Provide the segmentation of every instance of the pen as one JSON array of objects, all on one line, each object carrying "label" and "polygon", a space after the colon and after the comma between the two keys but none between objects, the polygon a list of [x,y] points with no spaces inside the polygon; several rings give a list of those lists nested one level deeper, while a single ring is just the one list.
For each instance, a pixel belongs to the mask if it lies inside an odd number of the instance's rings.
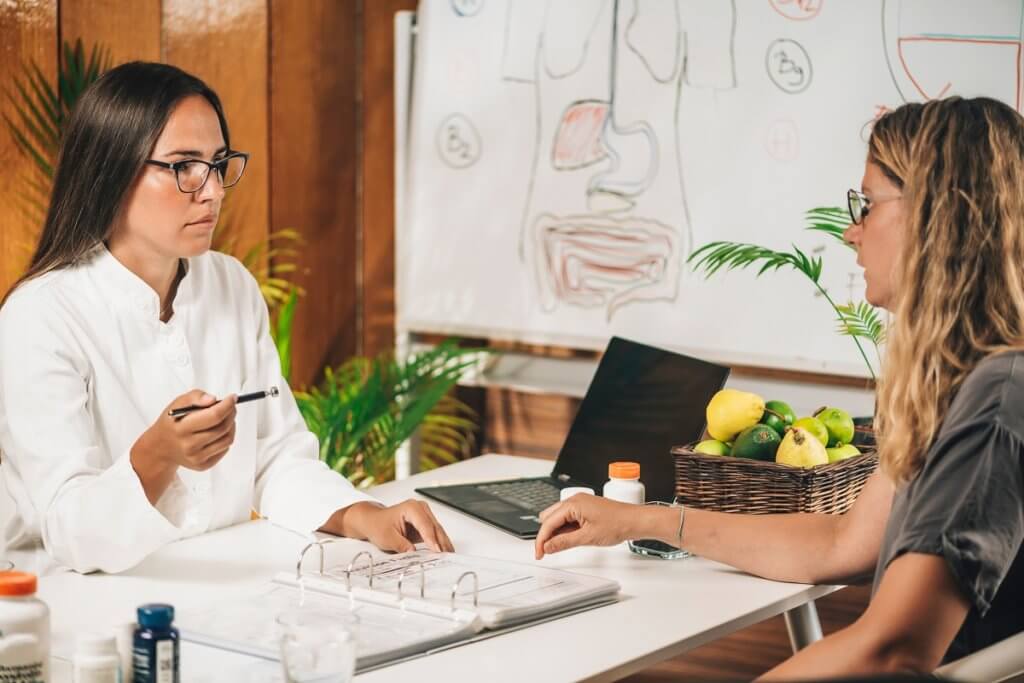
[{"label": "pen", "polygon": [[[268,390],[262,391],[258,391],[240,395],[236,398],[236,403],[242,403],[262,399],[266,397],[275,397],[279,395],[279,391],[276,386],[272,386]],[[199,406],[193,405],[182,407],[172,409],[168,411],[168,415],[173,418],[179,418],[192,412],[210,407],[216,404],[211,404],[211,406]]]}]

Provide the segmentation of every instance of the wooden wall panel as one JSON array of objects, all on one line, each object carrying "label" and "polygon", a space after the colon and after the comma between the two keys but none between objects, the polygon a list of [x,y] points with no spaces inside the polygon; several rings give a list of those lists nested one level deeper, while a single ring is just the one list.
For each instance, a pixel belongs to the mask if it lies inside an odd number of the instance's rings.
[{"label": "wooden wall panel", "polygon": [[63,0],[59,6],[60,40],[73,43],[81,38],[87,54],[96,43],[108,48],[113,65],[135,60],[156,61],[160,59],[160,41],[161,15],[160,0],[136,0],[130,3],[119,0],[92,0],[85,2]]},{"label": "wooden wall panel", "polygon": [[544,394],[532,394],[497,388],[487,388],[484,413],[482,417],[482,452],[492,452],[550,459],[554,459],[564,442],[565,437],[579,407],[579,399],[564,396]]},{"label": "wooden wall panel", "polygon": [[307,240],[299,263],[310,272],[299,279],[308,291],[298,305],[293,331],[293,384],[300,386],[317,378],[323,366],[336,364],[355,352],[357,304],[356,279],[356,214],[358,127],[357,94],[359,4],[354,0],[320,0],[305,2],[270,0],[270,84],[271,224],[296,227]]},{"label": "wooden wall panel", "polygon": [[360,199],[361,261],[361,353],[371,355],[393,348],[395,315],[394,170],[394,92],[393,81],[394,53],[393,16],[399,10],[415,10],[416,0],[366,0],[364,4],[363,25],[363,62],[361,72],[362,114],[362,135]]},{"label": "wooden wall panel", "polygon": [[[45,74],[55,74],[57,67],[57,0],[21,0],[17,2],[0,2],[0,80],[4,89],[13,90],[13,77],[22,73],[23,66],[34,61]],[[32,220],[20,209],[25,195],[24,178],[36,173],[34,164],[19,152],[5,122],[0,121],[0,166],[3,170],[0,185],[0,293],[5,293],[26,267],[38,237],[41,221]],[[12,106],[7,98],[0,95],[0,110],[13,118]]]},{"label": "wooden wall panel", "polygon": [[[270,231],[269,210],[270,170],[268,118],[268,20],[266,0],[163,0],[162,59],[202,78],[221,98],[230,129],[232,148],[252,154],[243,180],[229,192],[219,229],[237,238],[234,254],[240,256],[254,243],[266,239]],[[288,224],[277,227],[302,227]]]}]

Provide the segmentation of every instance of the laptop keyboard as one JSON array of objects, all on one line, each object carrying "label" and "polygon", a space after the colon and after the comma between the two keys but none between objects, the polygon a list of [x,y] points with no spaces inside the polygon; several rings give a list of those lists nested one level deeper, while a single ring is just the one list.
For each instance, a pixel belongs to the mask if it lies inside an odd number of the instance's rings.
[{"label": "laptop keyboard", "polygon": [[479,489],[509,503],[513,504],[533,512],[539,512],[559,501],[560,489],[547,481],[541,480],[532,480],[530,481],[518,481],[479,485]]}]

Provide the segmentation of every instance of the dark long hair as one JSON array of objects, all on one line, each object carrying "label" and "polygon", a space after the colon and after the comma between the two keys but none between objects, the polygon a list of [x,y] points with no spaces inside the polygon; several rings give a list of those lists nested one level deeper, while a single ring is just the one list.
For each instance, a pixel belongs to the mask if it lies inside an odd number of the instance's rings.
[{"label": "dark long hair", "polygon": [[11,288],[11,293],[21,283],[48,272],[66,267],[81,259],[108,237],[126,195],[150,154],[172,111],[183,98],[193,95],[205,97],[217,114],[226,146],[230,147],[228,128],[219,96],[202,81],[172,65],[138,61],[123,64],[105,73],[83,93],[69,119],[64,132],[55,171],[49,207],[39,242],[28,269]]}]

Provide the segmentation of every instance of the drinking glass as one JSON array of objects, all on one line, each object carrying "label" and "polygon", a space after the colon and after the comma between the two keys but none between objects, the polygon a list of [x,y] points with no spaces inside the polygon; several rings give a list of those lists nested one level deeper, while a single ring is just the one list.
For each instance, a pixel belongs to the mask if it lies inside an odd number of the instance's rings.
[{"label": "drinking glass", "polygon": [[280,614],[276,620],[281,633],[280,648],[285,680],[289,683],[349,683],[353,678],[356,661],[356,635],[358,620],[354,615],[313,608],[298,608]]}]

